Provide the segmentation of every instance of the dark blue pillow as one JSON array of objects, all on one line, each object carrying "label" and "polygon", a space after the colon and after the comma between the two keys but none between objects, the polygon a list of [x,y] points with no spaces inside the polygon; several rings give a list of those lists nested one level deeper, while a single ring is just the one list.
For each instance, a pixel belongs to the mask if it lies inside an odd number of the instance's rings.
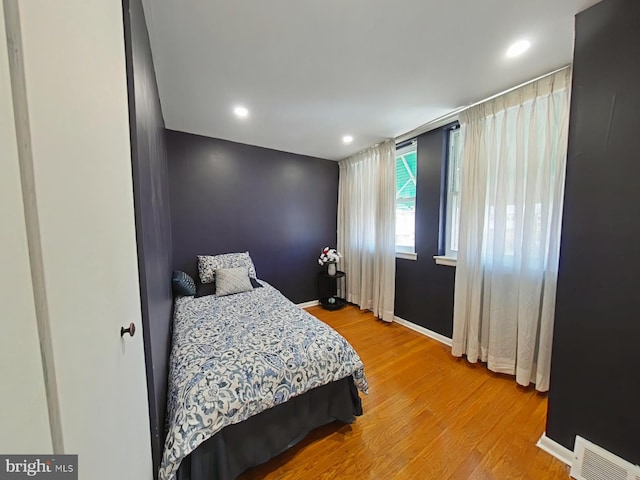
[{"label": "dark blue pillow", "polygon": [[174,292],[180,295],[187,296],[192,296],[196,294],[196,286],[194,281],[189,275],[184,272],[180,271],[174,271],[173,273],[172,284]]},{"label": "dark blue pillow", "polygon": [[211,283],[203,284],[199,282],[197,288],[196,295],[195,293],[195,298],[199,298],[204,296],[215,295],[216,288],[215,287],[215,283]]}]

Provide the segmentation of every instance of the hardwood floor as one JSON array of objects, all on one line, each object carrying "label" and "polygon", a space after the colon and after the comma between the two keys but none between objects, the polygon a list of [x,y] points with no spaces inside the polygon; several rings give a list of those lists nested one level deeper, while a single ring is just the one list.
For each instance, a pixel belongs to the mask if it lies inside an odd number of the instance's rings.
[{"label": "hardwood floor", "polygon": [[546,396],[539,394],[532,388],[519,388],[512,377],[494,374],[481,365],[472,365],[451,355],[448,347],[397,324],[387,324],[352,306],[332,313],[313,306],[308,311],[336,329],[352,343],[363,361],[370,388],[369,396],[362,395],[364,414],[351,425],[334,423],[317,429],[299,444],[267,463],[245,472],[240,479],[462,479],[569,479],[568,472],[562,463],[534,446],[544,429],[546,414]]}]

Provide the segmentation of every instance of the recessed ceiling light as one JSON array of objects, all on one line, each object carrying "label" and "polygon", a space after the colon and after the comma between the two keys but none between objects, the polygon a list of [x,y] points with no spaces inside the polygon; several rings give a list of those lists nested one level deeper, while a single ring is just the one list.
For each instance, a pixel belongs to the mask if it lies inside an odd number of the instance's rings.
[{"label": "recessed ceiling light", "polygon": [[510,58],[514,58],[521,55],[529,49],[531,45],[531,42],[527,40],[519,40],[510,46],[505,55]]},{"label": "recessed ceiling light", "polygon": [[239,117],[244,118],[248,116],[249,112],[247,108],[243,106],[236,106],[233,111],[235,115]]},{"label": "recessed ceiling light", "polygon": [[343,143],[348,144],[352,142],[353,141],[353,137],[350,135],[346,135],[342,137]]}]

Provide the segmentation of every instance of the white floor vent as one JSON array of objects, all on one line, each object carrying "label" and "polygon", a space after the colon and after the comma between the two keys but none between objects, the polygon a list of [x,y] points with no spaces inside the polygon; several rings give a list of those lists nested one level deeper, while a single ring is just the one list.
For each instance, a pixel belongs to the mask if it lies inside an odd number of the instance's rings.
[{"label": "white floor vent", "polygon": [[632,464],[600,447],[588,441],[581,437],[576,436],[574,451],[574,456],[570,474],[574,478],[578,480],[640,480],[640,467]]}]

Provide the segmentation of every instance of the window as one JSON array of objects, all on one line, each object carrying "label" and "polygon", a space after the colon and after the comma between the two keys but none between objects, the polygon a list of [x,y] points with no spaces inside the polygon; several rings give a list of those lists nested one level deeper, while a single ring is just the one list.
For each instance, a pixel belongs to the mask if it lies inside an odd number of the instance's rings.
[{"label": "window", "polygon": [[[485,215],[486,243],[493,244],[497,235],[502,239],[503,245],[502,250],[505,257],[514,257],[517,247],[525,242],[539,247],[542,243],[542,221],[543,215],[542,204],[539,200],[530,206],[533,208],[517,210],[515,201],[507,204],[496,212],[495,205],[488,205]],[[462,145],[459,126],[449,130],[447,158],[447,186],[445,232],[445,248],[444,257],[457,258],[460,218],[460,199],[462,156]],[[516,163],[510,160],[504,168],[507,173],[503,180],[515,185],[516,181]],[[524,218],[532,217],[533,231],[527,233],[517,229],[517,225],[521,225]]]},{"label": "window", "polygon": [[[503,257],[513,257],[518,249],[524,245],[528,246],[533,252],[538,253],[542,245],[542,202],[535,202],[527,211],[527,204],[518,211],[515,204],[507,204],[505,210],[498,210],[498,218],[496,221],[496,209],[494,205],[489,206],[488,215],[485,219],[487,230],[487,242],[492,245],[496,242],[496,236],[501,239],[503,246],[500,250],[503,254]],[[518,229],[517,226],[522,224],[525,222],[532,226],[532,230],[525,232],[522,228]]]},{"label": "window", "polygon": [[396,252],[413,254],[415,251],[415,210],[417,159],[417,147],[416,140],[412,140],[407,145],[401,145],[396,152]]},{"label": "window", "polygon": [[461,176],[461,152],[460,129],[456,126],[449,130],[448,149],[447,194],[446,203],[447,209],[445,223],[445,256],[457,258],[460,215],[460,198]]}]

